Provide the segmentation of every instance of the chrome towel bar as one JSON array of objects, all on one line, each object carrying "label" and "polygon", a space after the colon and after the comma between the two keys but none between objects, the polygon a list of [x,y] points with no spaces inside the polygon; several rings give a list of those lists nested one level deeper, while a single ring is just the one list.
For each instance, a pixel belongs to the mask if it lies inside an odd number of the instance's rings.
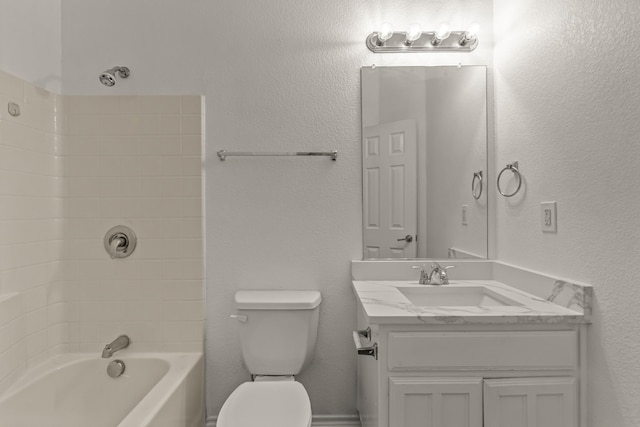
[{"label": "chrome towel bar", "polygon": [[224,161],[227,157],[232,156],[329,156],[334,161],[336,160],[338,155],[337,150],[335,150],[328,152],[229,152],[225,150],[218,150],[217,155],[221,161]]}]

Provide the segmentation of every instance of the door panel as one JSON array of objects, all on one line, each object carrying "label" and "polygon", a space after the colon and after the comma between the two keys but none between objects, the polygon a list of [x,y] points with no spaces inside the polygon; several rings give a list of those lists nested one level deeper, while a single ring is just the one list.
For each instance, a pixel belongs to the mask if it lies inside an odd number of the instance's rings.
[{"label": "door panel", "polygon": [[389,391],[389,426],[396,427],[482,427],[482,380],[478,378],[398,378],[390,378]]},{"label": "door panel", "polygon": [[[364,221],[365,225],[364,236],[365,256],[373,258],[415,258],[417,254],[416,236],[417,232],[417,171],[416,144],[417,130],[415,120],[403,120],[364,128],[364,157],[363,161],[364,205]],[[410,242],[398,241],[408,235],[414,239]]]},{"label": "door panel", "polygon": [[567,377],[553,377],[549,378],[526,378],[491,380],[484,380],[484,411],[485,427],[577,427],[576,392],[575,378]]}]

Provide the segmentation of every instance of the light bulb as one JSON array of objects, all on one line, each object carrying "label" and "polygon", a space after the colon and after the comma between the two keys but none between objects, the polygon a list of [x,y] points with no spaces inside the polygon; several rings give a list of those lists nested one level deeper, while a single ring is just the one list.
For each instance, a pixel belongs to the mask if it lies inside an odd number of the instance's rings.
[{"label": "light bulb", "polygon": [[470,39],[472,39],[476,37],[480,29],[479,23],[475,22],[470,25],[465,33],[465,36]]},{"label": "light bulb", "polygon": [[433,46],[434,45],[438,45],[439,44],[444,40],[448,38],[451,33],[450,25],[446,22],[442,22],[439,27],[432,41]]},{"label": "light bulb", "polygon": [[422,31],[420,25],[418,24],[411,24],[406,34],[405,44],[410,45],[422,35]]},{"label": "light bulb", "polygon": [[464,46],[476,39],[480,28],[479,24],[477,22],[473,22],[475,23],[470,24],[468,28],[465,32],[459,43],[460,43],[461,46]]},{"label": "light bulb", "polygon": [[381,31],[378,34],[378,39],[381,45],[393,36],[393,29],[390,23],[388,22],[384,22],[381,27]]}]

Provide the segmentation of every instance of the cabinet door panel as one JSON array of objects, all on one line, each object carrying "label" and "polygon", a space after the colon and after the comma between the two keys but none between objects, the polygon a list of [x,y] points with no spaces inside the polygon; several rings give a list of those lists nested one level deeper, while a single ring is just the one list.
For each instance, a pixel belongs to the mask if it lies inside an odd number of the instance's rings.
[{"label": "cabinet door panel", "polygon": [[389,426],[398,427],[482,427],[482,380],[478,378],[417,378],[390,378],[389,389]]},{"label": "cabinet door panel", "polygon": [[485,427],[577,427],[576,396],[576,386],[574,378],[556,377],[558,378],[526,378],[495,380],[484,380],[484,411]]}]

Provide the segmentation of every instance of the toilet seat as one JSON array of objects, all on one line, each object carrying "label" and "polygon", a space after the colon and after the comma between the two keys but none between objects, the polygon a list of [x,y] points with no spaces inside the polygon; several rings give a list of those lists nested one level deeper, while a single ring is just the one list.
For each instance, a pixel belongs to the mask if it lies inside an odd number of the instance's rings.
[{"label": "toilet seat", "polygon": [[216,427],[309,427],[311,423],[311,407],[308,395],[301,383],[294,381],[262,381],[258,382],[245,382],[235,389],[225,402],[218,417]]}]

